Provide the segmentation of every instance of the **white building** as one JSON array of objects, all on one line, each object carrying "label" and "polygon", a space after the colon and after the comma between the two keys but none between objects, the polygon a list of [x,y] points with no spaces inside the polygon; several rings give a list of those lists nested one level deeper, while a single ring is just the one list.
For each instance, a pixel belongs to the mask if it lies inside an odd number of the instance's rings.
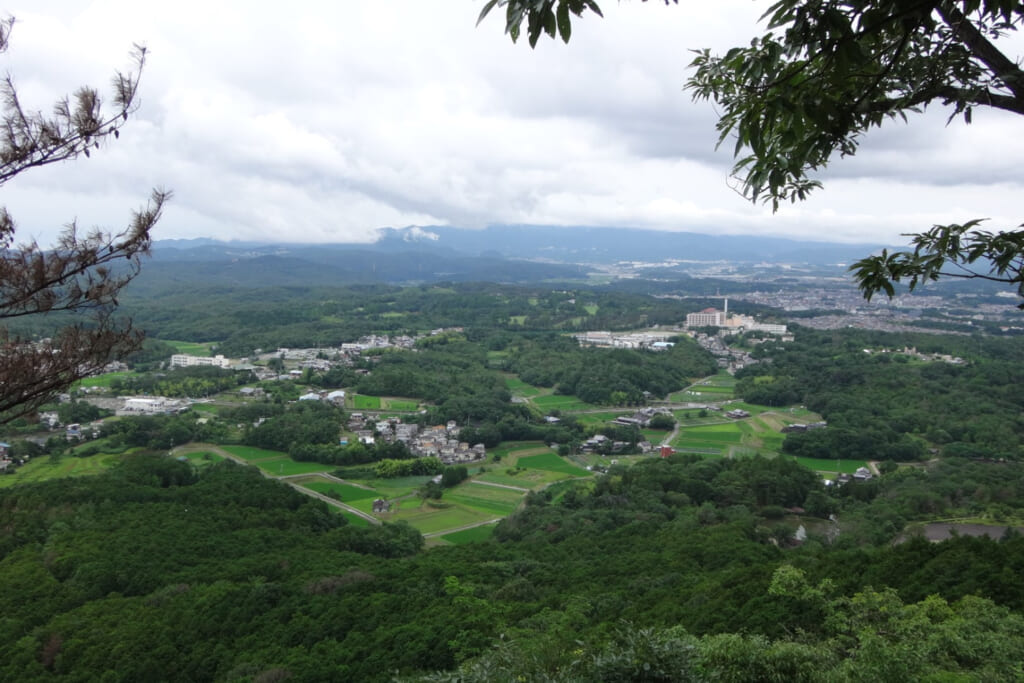
[{"label": "white building", "polygon": [[728,313],[712,308],[708,308],[698,312],[687,314],[686,323],[687,328],[706,327],[725,327]]},{"label": "white building", "polygon": [[214,366],[224,368],[230,368],[231,364],[231,360],[226,358],[222,355],[218,355],[211,357],[203,357],[184,354],[174,354],[171,358],[171,367]]}]

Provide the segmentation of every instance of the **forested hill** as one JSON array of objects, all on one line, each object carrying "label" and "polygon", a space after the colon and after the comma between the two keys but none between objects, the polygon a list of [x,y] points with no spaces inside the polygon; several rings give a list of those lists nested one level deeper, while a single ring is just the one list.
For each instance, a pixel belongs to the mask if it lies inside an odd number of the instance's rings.
[{"label": "forested hill", "polygon": [[208,246],[185,249],[154,248],[154,256],[131,287],[135,293],[143,294],[185,284],[190,285],[254,287],[290,286],[329,286],[361,284],[485,281],[489,282],[534,283],[550,280],[562,281],[579,280],[586,277],[586,270],[575,266],[460,254],[452,252],[431,252],[406,248],[399,251],[380,251],[329,245],[285,247],[274,245],[244,249],[222,246]]},{"label": "forested hill", "polygon": [[851,262],[884,246],[877,244],[844,244],[747,235],[739,236],[660,231],[644,229],[574,226],[516,226],[500,225],[477,230],[446,226],[387,228],[378,231],[378,241],[368,244],[336,244],[320,245],[245,243],[228,243],[211,240],[176,240],[157,242],[155,248],[160,258],[212,259],[219,253],[241,256],[276,253],[288,253],[312,260],[333,259],[342,251],[373,252],[386,255],[417,252],[443,258],[454,256],[517,259],[541,259],[566,263],[613,263],[626,260],[657,261],[672,259],[691,261],[727,261],[733,263],[759,263],[764,261],[826,265]]},{"label": "forested hill", "polygon": [[402,524],[356,529],[315,501],[249,469],[225,463],[199,471],[167,457],[139,455],[105,476],[19,486],[0,491],[0,637],[6,645],[0,667],[2,680],[198,681],[385,680],[426,676],[430,680],[493,681],[531,680],[794,681],[1016,680],[1024,657],[1024,595],[1018,575],[1024,565],[1024,537],[862,546],[862,539],[886,525],[894,512],[911,515],[922,495],[935,495],[937,504],[967,512],[995,496],[1018,510],[1024,503],[1021,468],[951,461],[929,472],[910,470],[864,487],[853,483],[839,500],[845,531],[828,543],[827,523],[800,547],[787,547],[791,529],[770,521],[783,507],[822,493],[817,476],[783,459],[704,460],[686,456],[613,469],[590,490],[570,483],[529,497],[523,510],[498,526],[492,541],[422,550],[420,534]]}]

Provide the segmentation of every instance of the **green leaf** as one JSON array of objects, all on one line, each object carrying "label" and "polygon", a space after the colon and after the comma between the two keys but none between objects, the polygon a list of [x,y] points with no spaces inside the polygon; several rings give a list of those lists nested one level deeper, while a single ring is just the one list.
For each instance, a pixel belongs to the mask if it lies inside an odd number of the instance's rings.
[{"label": "green leaf", "polygon": [[557,11],[557,21],[559,34],[564,43],[569,43],[571,35],[571,28],[570,9],[569,4],[566,0],[562,0],[559,4]]}]

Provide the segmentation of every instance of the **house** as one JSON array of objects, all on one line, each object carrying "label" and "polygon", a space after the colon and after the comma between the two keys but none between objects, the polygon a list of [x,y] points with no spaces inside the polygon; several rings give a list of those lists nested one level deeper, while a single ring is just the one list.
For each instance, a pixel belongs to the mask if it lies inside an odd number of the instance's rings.
[{"label": "house", "polygon": [[389,511],[390,507],[390,503],[383,499],[374,499],[372,506],[372,513],[385,513]]},{"label": "house", "polygon": [[321,398],[319,394],[314,392],[310,392],[299,397],[298,401],[308,401],[312,400],[315,401],[319,401]]},{"label": "house", "polygon": [[345,391],[341,390],[336,390],[328,393],[326,397],[326,400],[337,405],[343,405],[345,400],[346,395]]}]

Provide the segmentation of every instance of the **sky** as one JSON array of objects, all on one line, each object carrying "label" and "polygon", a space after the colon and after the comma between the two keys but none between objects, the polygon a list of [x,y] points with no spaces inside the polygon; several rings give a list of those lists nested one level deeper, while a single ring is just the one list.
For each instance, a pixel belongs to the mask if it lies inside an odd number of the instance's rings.
[{"label": "sky", "polygon": [[992,229],[1018,226],[1024,187],[1024,117],[976,110],[973,125],[947,124],[941,108],[868,134],[855,158],[836,160],[821,177],[826,185],[804,202],[779,208],[750,203],[733,190],[731,143],[716,151],[715,110],[683,90],[695,48],[724,51],[761,33],[757,19],[770,3],[750,0],[682,1],[678,6],[632,0],[600,2],[605,17],[576,20],[570,45],[543,38],[535,50],[506,38],[500,12],[476,26],[483,0],[354,0],[277,2],[218,0],[161,2],[12,0],[2,10],[17,18],[9,51],[0,57],[26,108],[47,111],[56,99],[87,83],[105,92],[114,70],[128,68],[132,43],[143,43],[150,53],[142,76],[141,105],[119,138],[87,158],[25,172],[1,188],[0,199],[17,221],[19,238],[48,242],[72,219],[82,227],[122,228],[155,186],[175,193],[153,235],[158,239],[187,238],[328,243],[373,241],[381,227],[446,226],[473,228],[505,224],[608,226],[719,234],[751,234],[841,242],[901,244],[903,234],[945,223],[988,217]]}]

